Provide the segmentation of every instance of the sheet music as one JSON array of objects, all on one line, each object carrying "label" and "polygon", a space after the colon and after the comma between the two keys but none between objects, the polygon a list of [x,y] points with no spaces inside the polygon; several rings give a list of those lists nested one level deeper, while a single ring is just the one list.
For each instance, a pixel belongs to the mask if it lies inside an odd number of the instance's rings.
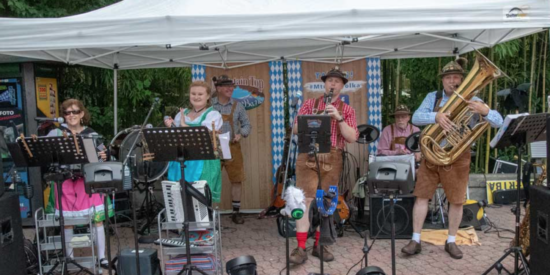
[{"label": "sheet music", "polygon": [[94,163],[98,162],[98,157],[96,151],[95,145],[94,144],[94,140],[90,138],[84,138],[83,140],[82,138],[84,148],[87,155],[87,157],[90,163]]},{"label": "sheet music", "polygon": [[230,134],[231,133],[227,132],[226,133],[218,135],[220,142],[220,146],[222,150],[222,155],[223,155],[222,159],[232,159],[232,158],[229,145],[230,139]]},{"label": "sheet music", "polygon": [[519,117],[526,116],[530,114],[528,113],[523,113],[521,114],[511,114],[506,116],[505,118],[502,126],[497,133],[493,139],[491,140],[490,145],[493,149],[495,147],[506,131],[513,120]]}]

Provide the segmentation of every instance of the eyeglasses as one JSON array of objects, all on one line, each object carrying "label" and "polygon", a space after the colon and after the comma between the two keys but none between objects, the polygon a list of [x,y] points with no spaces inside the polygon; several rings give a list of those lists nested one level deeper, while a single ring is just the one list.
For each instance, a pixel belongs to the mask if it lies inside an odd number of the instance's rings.
[{"label": "eyeglasses", "polygon": [[65,113],[63,114],[67,116],[71,114],[76,115],[80,114],[82,111],[80,110],[74,110],[72,111],[66,111],[62,112]]}]

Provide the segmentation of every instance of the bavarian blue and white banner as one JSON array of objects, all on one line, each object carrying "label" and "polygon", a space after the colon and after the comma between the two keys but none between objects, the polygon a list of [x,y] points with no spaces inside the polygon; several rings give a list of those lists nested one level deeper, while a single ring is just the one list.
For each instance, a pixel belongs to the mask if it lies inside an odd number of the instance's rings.
[{"label": "bavarian blue and white banner", "polygon": [[[381,62],[379,57],[372,58],[366,58],[367,72],[367,79],[368,101],[368,124],[377,127],[382,133],[382,117],[381,94],[381,68],[380,64]],[[376,154],[378,140],[368,145],[370,154]]]},{"label": "bavarian blue and white banner", "polygon": [[193,63],[191,73],[192,71],[192,81],[205,81],[205,79],[206,69],[204,65],[194,64]]},{"label": "bavarian blue and white banner", "polygon": [[269,63],[270,71],[270,93],[271,113],[272,157],[273,184],[276,184],[276,171],[282,162],[284,145],[285,128],[284,121],[284,89],[283,66],[283,61],[273,61]]}]

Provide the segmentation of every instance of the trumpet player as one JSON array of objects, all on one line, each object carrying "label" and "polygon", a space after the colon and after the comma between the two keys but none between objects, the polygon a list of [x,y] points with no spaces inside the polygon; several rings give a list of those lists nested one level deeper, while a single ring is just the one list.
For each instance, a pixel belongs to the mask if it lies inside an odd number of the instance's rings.
[{"label": "trumpet player", "polygon": [[[413,238],[406,246],[402,248],[402,252],[407,255],[413,255],[421,252],[420,234],[428,209],[428,202],[436,190],[440,182],[450,203],[449,218],[448,238],[445,244],[445,250],[453,259],[461,259],[463,254],[456,244],[455,237],[462,218],[463,208],[469,177],[471,157],[470,149],[466,149],[451,165],[443,166],[438,166],[423,159],[418,172],[417,181],[414,193],[416,200],[413,210]],[[462,58],[445,65],[439,75],[443,85],[443,91],[435,91],[428,94],[412,117],[413,124],[418,125],[438,124],[446,131],[452,131],[454,124],[449,113],[438,113],[439,108],[444,106],[464,79],[464,70],[467,60]],[[476,114],[472,118],[479,120],[481,115],[492,127],[497,128],[501,126],[503,121],[502,117],[496,110],[492,110],[477,97],[473,97],[468,103],[468,107],[471,112]]]}]

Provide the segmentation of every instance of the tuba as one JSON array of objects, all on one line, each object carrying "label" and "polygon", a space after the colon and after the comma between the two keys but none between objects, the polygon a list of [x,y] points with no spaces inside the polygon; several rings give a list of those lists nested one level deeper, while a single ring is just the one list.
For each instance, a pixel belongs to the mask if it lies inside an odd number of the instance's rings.
[{"label": "tuba", "polygon": [[475,114],[469,111],[467,101],[471,100],[476,94],[495,79],[501,76],[501,70],[485,57],[482,54],[478,53],[473,67],[462,83],[446,103],[438,112],[450,114],[449,118],[453,123],[453,129],[449,131],[445,131],[439,124],[432,124],[426,127],[422,132],[420,142],[421,151],[426,160],[433,164],[440,166],[444,166],[452,164],[465,150],[469,150],[471,144],[486,131],[489,126],[487,121],[482,120],[474,125],[470,125],[471,119]]}]

